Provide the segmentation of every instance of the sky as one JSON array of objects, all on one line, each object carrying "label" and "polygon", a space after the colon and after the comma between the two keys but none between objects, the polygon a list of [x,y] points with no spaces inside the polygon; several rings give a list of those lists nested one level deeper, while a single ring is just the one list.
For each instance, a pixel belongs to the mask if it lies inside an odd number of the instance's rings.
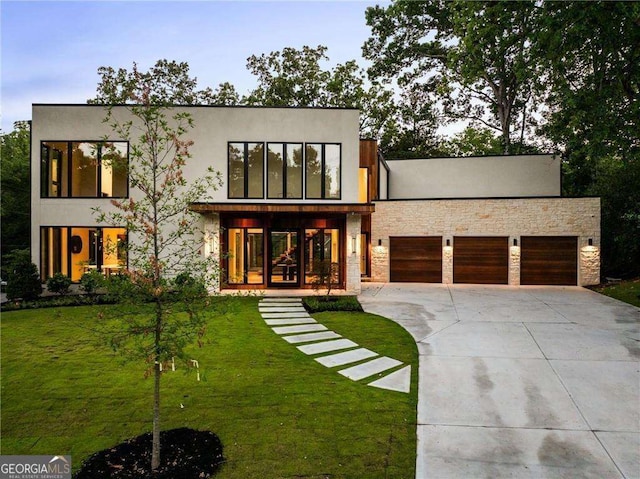
[{"label": "sky", "polygon": [[12,131],[14,121],[31,119],[31,103],[84,103],[95,95],[99,77],[96,70],[102,66],[131,69],[134,61],[143,72],[161,58],[189,63],[191,77],[198,77],[198,88],[215,87],[226,80],[234,85],[242,96],[255,86],[255,78],[246,68],[246,60],[249,56],[281,50],[286,47],[327,45],[330,61],[327,67],[353,59],[365,66],[360,48],[371,33],[364,18],[367,6],[389,3],[385,1],[362,0],[340,1],[246,1],[242,0],[160,1],[16,1],[0,0],[1,80],[0,86],[1,128],[3,132]]}]

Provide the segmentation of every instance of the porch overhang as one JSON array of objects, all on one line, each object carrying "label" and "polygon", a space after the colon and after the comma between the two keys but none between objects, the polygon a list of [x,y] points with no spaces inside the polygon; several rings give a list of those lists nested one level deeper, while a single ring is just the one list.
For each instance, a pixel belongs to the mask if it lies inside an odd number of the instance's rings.
[{"label": "porch overhang", "polygon": [[364,215],[373,213],[375,210],[375,205],[370,203],[366,204],[297,204],[272,203],[268,204],[252,203],[192,203],[189,210],[203,214],[210,213],[316,213],[334,213],[347,214],[351,213]]}]

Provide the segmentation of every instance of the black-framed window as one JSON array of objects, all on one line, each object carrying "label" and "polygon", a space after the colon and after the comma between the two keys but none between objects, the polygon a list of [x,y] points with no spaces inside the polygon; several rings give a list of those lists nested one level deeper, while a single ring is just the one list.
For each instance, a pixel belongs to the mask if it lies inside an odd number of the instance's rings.
[{"label": "black-framed window", "polygon": [[242,199],[259,199],[264,198],[264,143],[258,142],[228,142],[228,197]]},{"label": "black-framed window", "polygon": [[264,232],[263,228],[241,228],[232,227],[227,230],[227,243],[225,248],[227,257],[227,282],[230,284],[260,284],[264,283]]},{"label": "black-framed window", "polygon": [[303,143],[268,143],[267,148],[267,195],[269,199],[302,199],[302,185]]},{"label": "black-framed window", "polygon": [[42,141],[41,146],[41,198],[95,198],[99,197],[124,198],[128,196],[128,142],[80,141]]},{"label": "black-framed window", "polygon": [[40,227],[40,267],[41,277],[43,281],[59,272],[68,276],[75,282],[79,281],[84,273],[93,270],[99,271],[108,276],[123,270],[127,268],[127,233],[125,228],[109,227],[81,227],[71,226],[59,227]]},{"label": "black-framed window", "polygon": [[327,143],[307,143],[305,146],[305,156],[306,198],[311,199],[341,199],[341,144]]},{"label": "black-framed window", "polygon": [[340,238],[341,234],[339,228],[326,228],[322,229],[305,229],[305,284],[312,284],[316,278],[319,269],[326,268],[331,268],[325,270],[326,273],[330,272],[332,279],[332,283],[338,284],[340,281],[340,253],[341,249]]}]

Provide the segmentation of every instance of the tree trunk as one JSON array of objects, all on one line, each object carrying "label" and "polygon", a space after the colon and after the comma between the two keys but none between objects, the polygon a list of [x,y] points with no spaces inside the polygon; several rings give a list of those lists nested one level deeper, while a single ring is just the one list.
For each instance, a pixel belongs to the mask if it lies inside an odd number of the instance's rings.
[{"label": "tree trunk", "polygon": [[162,308],[159,302],[156,305],[156,319],[155,342],[155,349],[156,347],[154,366],[154,393],[153,416],[152,443],[152,452],[151,467],[152,471],[157,470],[160,464],[160,383],[161,376],[159,348],[162,320]]}]

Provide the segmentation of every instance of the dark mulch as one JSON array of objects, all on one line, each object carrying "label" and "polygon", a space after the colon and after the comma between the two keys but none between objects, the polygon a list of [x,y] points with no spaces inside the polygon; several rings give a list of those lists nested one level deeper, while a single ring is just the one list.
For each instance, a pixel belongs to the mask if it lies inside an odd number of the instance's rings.
[{"label": "dark mulch", "polygon": [[202,479],[211,478],[219,469],[224,461],[222,444],[217,435],[209,431],[197,431],[186,427],[161,432],[161,465],[155,473],[150,473],[152,436],[150,432],[128,440],[112,448],[97,452],[86,460],[79,471],[74,475],[74,479]]}]

